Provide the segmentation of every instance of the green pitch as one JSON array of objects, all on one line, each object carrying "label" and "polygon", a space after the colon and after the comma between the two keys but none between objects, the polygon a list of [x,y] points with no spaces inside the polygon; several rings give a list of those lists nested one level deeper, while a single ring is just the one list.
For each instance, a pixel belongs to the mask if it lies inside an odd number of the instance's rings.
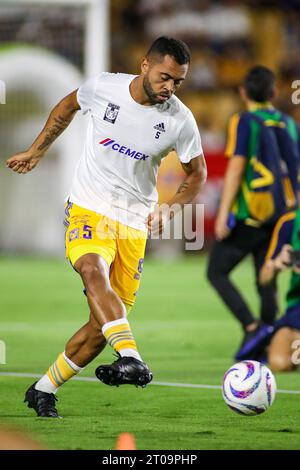
[{"label": "green pitch", "polygon": [[[1,421],[22,429],[42,442],[44,446],[54,449],[113,449],[119,432],[132,432],[136,437],[137,449],[300,449],[299,394],[277,394],[274,404],[264,415],[253,417],[242,417],[229,410],[223,402],[220,390],[173,387],[152,384],[143,390],[128,386],[118,388],[108,387],[98,382],[72,381],[65,385],[58,394],[59,399],[58,408],[63,420],[38,419],[23,403],[24,391],[35,379],[0,376],[0,413]],[[153,371],[155,382],[220,385],[224,372],[233,362],[232,357],[242,337],[239,328],[206,282],[204,257],[196,256],[169,264],[146,259],[141,289],[136,307],[129,318],[141,353]],[[7,354],[6,365],[1,365],[1,372],[12,372],[42,374],[62,350],[67,339],[86,321],[88,312],[85,298],[82,294],[80,279],[63,260],[16,259],[0,258],[0,279],[1,291],[0,302],[1,320],[0,339],[6,342]],[[257,305],[250,262],[246,262],[233,274],[240,287],[246,292],[248,301],[257,310]],[[280,389],[299,390],[299,372],[275,376]],[[114,360],[111,349],[107,348],[101,358],[95,361],[80,375],[94,378],[94,369],[100,363]],[[287,281],[285,276],[281,281],[281,297]]]}]

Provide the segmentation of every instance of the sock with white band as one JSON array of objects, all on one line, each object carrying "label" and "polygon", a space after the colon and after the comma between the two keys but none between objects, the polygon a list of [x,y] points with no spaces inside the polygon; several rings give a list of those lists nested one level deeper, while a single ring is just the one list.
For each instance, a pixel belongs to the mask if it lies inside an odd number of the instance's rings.
[{"label": "sock with white band", "polygon": [[71,378],[79,373],[83,369],[78,366],[66,356],[65,351],[58,356],[58,357],[54,364],[49,368],[47,372],[35,385],[35,389],[47,393],[56,393],[57,389],[67,381]]},{"label": "sock with white band", "polygon": [[126,318],[122,318],[120,319],[105,323],[102,328],[102,332],[105,337],[108,344],[113,347],[113,349],[123,357],[133,357],[141,361],[142,359],[138,352],[136,343],[132,334],[130,326]]}]

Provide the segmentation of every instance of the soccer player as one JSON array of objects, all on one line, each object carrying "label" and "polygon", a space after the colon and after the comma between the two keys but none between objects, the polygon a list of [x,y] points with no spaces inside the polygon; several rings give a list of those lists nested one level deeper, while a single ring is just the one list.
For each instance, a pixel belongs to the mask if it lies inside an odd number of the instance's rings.
[{"label": "soccer player", "polygon": [[108,343],[118,355],[117,361],[110,365],[100,365],[96,370],[96,376],[104,383],[110,385],[132,384],[144,387],[152,380],[152,374],[140,355],[128,321],[127,316],[134,303],[140,281],[148,230],[159,234],[174,213],[167,210],[159,213],[152,210],[157,200],[156,182],[157,172],[161,161],[172,149],[176,150],[187,177],[167,205],[179,207],[192,201],[206,179],[206,167],[199,133],[193,114],[174,94],[186,78],[190,61],[190,53],[186,44],[173,38],[159,37],[151,46],[146,56],[142,61],[140,75],[103,73],[89,80],[58,103],[51,112],[44,128],[29,150],[7,159],[7,166],[19,174],[25,174],[33,169],[41,160],[52,143],[70,123],[78,109],[90,115],[84,150],[77,167],[66,207],[66,255],[77,273],[81,276],[84,285],[90,312],[89,320],[67,343],[65,349],[40,380],[28,389],[25,396],[28,406],[34,408],[38,416],[59,417],[55,405],[57,389],[94,359]]},{"label": "soccer player", "polygon": [[[209,257],[208,272],[208,279],[241,325],[244,333],[242,345],[255,335],[258,329],[273,325],[277,311],[276,288],[274,282],[262,287],[258,282],[259,272],[264,260],[276,219],[269,223],[264,223],[263,212],[272,209],[273,199],[261,199],[270,181],[281,182],[282,174],[274,174],[256,159],[257,151],[265,152],[265,157],[272,159],[276,158],[273,152],[273,140],[278,141],[276,148],[278,155],[277,167],[288,161],[286,184],[286,198],[291,208],[297,206],[297,177],[299,162],[299,138],[295,121],[272,106],[271,102],[275,95],[275,76],[271,70],[263,66],[255,66],[248,73],[240,90],[240,95],[246,106],[246,112],[233,115],[229,125],[229,134],[226,155],[229,159],[219,208],[215,224],[215,233],[216,239]],[[229,278],[231,271],[249,254],[253,256],[257,291],[260,299],[260,321],[256,320],[242,296]],[[259,140],[262,132],[262,126],[267,126],[268,138],[263,143]],[[254,187],[262,191],[252,192]],[[281,145],[281,139],[285,139],[285,144]],[[257,120],[263,123],[258,125]],[[257,205],[251,204],[256,201]]]},{"label": "soccer player", "polygon": [[[265,347],[270,343],[267,356],[269,364],[273,371],[280,372],[291,371],[298,365],[299,359],[299,355],[293,348],[293,344],[296,340],[300,341],[300,209],[289,213],[281,217],[275,226],[265,261],[260,272],[259,280],[262,285],[268,285],[274,281],[278,274],[289,269],[293,272],[291,274],[290,285],[286,297],[287,308],[285,313],[280,319],[276,321],[273,330],[267,335],[263,335],[259,332],[249,341],[244,346],[240,352],[241,359],[258,359]],[[296,361],[292,359],[294,352]]]}]

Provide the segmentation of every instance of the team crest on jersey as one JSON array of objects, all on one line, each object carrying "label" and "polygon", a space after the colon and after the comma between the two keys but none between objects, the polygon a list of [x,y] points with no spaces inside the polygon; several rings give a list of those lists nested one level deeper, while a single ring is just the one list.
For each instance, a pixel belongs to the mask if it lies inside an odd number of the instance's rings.
[{"label": "team crest on jersey", "polygon": [[115,123],[117,116],[119,112],[120,106],[117,105],[112,103],[109,103],[106,109],[103,119],[111,123]]}]

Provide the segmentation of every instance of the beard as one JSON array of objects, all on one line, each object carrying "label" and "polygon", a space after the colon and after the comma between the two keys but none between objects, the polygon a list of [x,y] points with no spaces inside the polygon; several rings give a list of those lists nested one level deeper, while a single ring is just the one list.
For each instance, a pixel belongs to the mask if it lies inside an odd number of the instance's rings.
[{"label": "beard", "polygon": [[161,100],[159,98],[158,100],[159,93],[155,93],[147,76],[145,76],[143,82],[143,88],[146,94],[149,99],[149,102],[153,105],[157,104],[161,104]]}]

